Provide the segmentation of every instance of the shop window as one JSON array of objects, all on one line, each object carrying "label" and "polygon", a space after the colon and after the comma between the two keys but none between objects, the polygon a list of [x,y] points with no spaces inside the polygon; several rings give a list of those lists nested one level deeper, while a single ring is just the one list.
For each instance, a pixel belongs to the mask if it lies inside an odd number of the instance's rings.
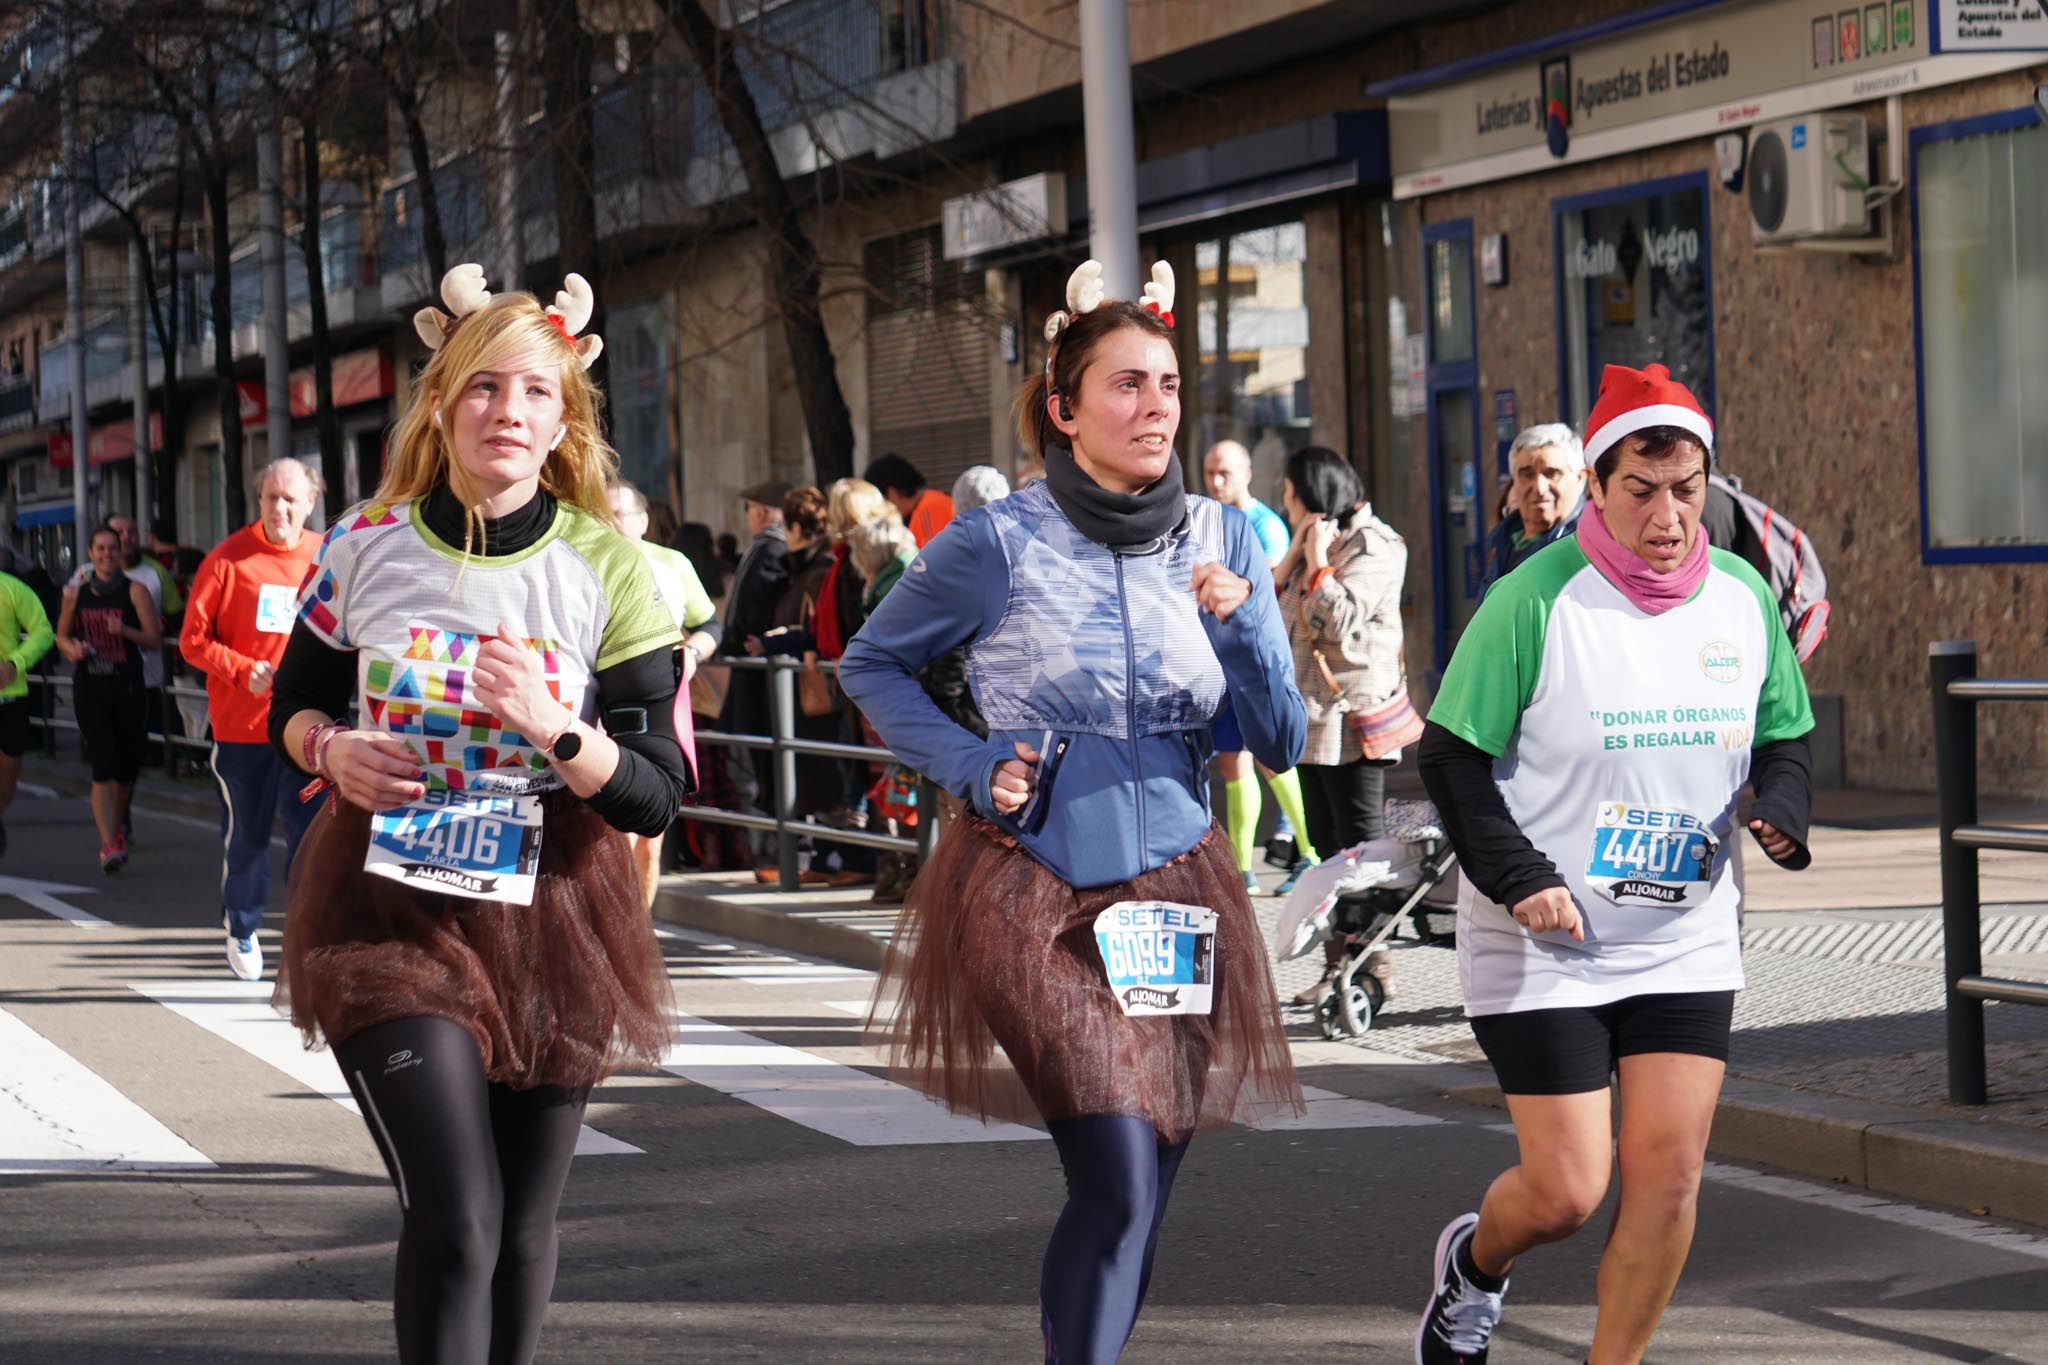
[{"label": "shop window", "polygon": [[1637,368],[1660,362],[1698,397],[1710,414],[1714,409],[1711,318],[1710,251],[1706,177],[1690,176],[1555,200],[1553,210],[1562,407],[1557,417],[1581,429],[1595,400],[1602,369],[1610,363]]},{"label": "shop window", "polygon": [[1295,220],[1196,243],[1196,312],[1199,336],[1199,442],[1193,447],[1197,457],[1216,441],[1233,438],[1249,448],[1253,460],[1252,495],[1279,511],[1286,456],[1309,443],[1311,413],[1306,368],[1309,322],[1305,296],[1307,235],[1304,223]]},{"label": "shop window", "polygon": [[2048,210],[2038,188],[2048,177],[2048,135],[2032,108],[1914,132],[1915,294],[1918,325],[1923,557],[1928,563],[2048,558],[2048,400],[2038,388],[2042,357],[2048,349]]}]

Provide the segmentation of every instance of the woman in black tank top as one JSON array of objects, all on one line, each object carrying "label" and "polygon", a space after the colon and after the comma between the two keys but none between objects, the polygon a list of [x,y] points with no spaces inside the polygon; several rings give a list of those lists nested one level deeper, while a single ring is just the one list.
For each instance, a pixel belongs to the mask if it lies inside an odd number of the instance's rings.
[{"label": "woman in black tank top", "polygon": [[119,535],[103,527],[90,541],[91,571],[76,585],[66,589],[55,634],[58,649],[73,665],[73,697],[83,748],[92,778],[91,806],[101,840],[100,859],[103,872],[114,873],[127,863],[128,851],[121,827],[141,765],[146,731],[145,695],[142,680],[142,650],[161,648],[161,624],[145,586],[128,579],[122,569]]}]

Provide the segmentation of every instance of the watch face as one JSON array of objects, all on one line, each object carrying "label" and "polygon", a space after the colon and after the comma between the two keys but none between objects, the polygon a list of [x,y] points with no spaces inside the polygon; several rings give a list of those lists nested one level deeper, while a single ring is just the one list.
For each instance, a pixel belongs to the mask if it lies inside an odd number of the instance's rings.
[{"label": "watch face", "polygon": [[566,762],[575,759],[580,752],[582,742],[579,735],[571,730],[566,732],[558,739],[550,752],[555,759]]}]

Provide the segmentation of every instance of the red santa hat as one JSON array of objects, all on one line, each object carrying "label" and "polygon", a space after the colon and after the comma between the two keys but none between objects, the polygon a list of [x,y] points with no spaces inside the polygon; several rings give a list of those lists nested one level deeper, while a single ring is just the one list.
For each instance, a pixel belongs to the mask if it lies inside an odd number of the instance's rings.
[{"label": "red santa hat", "polygon": [[1713,424],[1693,394],[1685,386],[1672,379],[1666,366],[1654,363],[1642,370],[1611,364],[1604,367],[1597,400],[1586,423],[1585,458],[1589,465],[1628,435],[1653,427],[1675,427],[1696,436],[1711,457],[1714,447]]}]

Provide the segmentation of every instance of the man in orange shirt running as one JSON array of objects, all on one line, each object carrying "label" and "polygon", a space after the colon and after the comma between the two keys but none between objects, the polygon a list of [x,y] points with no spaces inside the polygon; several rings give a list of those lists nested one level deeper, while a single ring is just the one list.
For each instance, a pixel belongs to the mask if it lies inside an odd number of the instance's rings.
[{"label": "man in orange shirt running", "polygon": [[887,453],[867,465],[863,478],[881,491],[890,504],[898,510],[920,550],[954,518],[955,507],[950,495],[927,487],[925,477],[915,466],[901,456]]},{"label": "man in orange shirt running", "polygon": [[287,869],[319,802],[300,800],[301,781],[276,755],[267,739],[270,686],[296,616],[296,596],[318,550],[320,537],[305,533],[304,524],[323,488],[318,475],[298,460],[280,457],[264,467],[259,486],[260,520],[232,535],[206,555],[194,576],[179,644],[188,663],[205,672],[214,740],[211,764],[220,788],[224,852],[223,899],[227,960],[235,977],[254,981],[262,976],[262,952],[256,936],[268,905],[270,840],[274,817],[283,812]]}]

